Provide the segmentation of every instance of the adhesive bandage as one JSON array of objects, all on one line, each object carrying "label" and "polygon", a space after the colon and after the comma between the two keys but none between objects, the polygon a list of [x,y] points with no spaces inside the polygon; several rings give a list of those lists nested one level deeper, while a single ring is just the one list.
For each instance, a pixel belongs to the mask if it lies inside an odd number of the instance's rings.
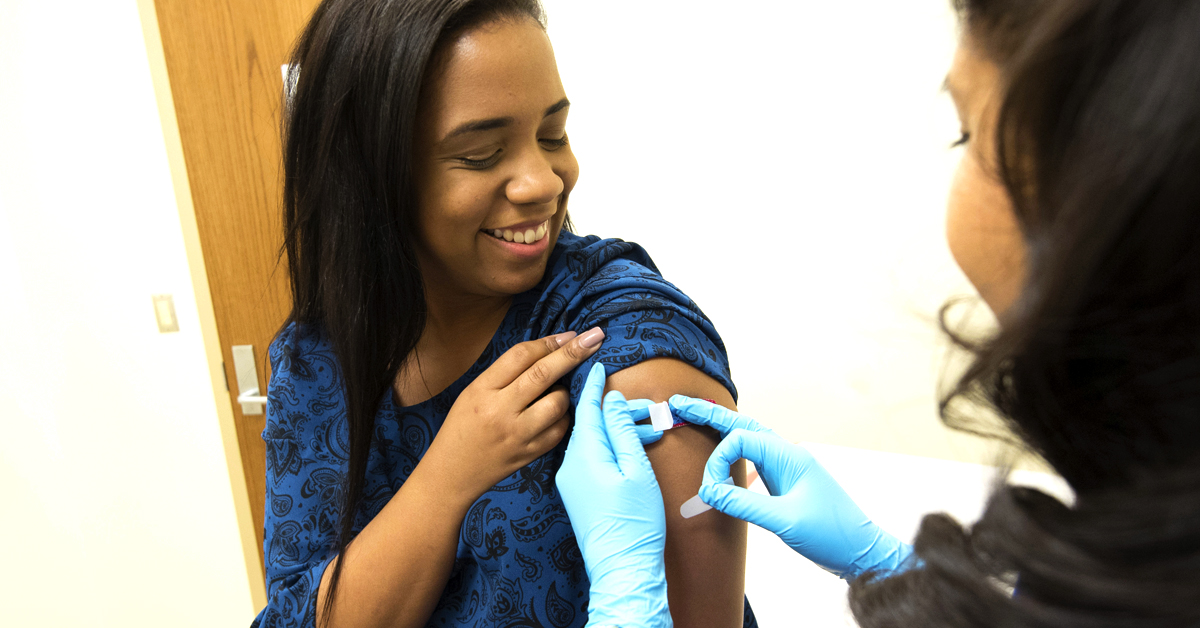
[{"label": "adhesive bandage", "polygon": [[674,424],[674,419],[668,403],[662,402],[648,407],[652,426],[655,431],[660,432],[668,430],[672,428]]},{"label": "adhesive bandage", "polygon": [[[682,504],[680,508],[680,512],[683,518],[688,519],[712,509],[712,507],[702,501],[698,494]],[[734,485],[734,479],[731,477],[723,481],[722,484]]]}]

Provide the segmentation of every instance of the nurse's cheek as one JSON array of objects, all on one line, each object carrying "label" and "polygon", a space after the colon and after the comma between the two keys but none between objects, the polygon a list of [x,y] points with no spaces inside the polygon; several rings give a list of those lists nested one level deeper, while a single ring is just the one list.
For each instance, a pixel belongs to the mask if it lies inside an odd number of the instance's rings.
[{"label": "nurse's cheek", "polygon": [[1025,270],[1025,244],[1007,192],[997,177],[980,165],[980,159],[968,149],[957,170],[949,197],[946,226],[948,244],[955,261],[995,314],[1003,321],[1005,311],[1016,301],[1024,284]]}]

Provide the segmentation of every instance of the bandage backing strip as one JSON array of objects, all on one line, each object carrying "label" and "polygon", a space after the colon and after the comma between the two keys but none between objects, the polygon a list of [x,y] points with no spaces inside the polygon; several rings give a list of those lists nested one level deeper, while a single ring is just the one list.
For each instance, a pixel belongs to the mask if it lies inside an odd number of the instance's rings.
[{"label": "bandage backing strip", "polygon": [[[712,507],[702,501],[698,494],[681,505],[680,512],[683,518],[688,519],[712,509]],[[731,477],[721,482],[724,484],[733,485],[735,480]]]}]

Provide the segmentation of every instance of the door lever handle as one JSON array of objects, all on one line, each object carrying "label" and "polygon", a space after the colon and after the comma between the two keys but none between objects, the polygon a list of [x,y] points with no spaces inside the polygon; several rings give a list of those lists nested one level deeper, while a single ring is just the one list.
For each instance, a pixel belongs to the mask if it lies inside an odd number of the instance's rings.
[{"label": "door lever handle", "polygon": [[260,395],[256,365],[252,345],[236,345],[231,347],[238,390],[237,402],[242,404],[242,415],[263,415],[263,409],[267,402],[267,397]]},{"label": "door lever handle", "polygon": [[[267,396],[260,396],[257,386],[238,395],[237,402],[243,405],[244,409],[248,404],[265,405],[267,402]],[[253,414],[253,412],[244,412],[244,414]]]}]

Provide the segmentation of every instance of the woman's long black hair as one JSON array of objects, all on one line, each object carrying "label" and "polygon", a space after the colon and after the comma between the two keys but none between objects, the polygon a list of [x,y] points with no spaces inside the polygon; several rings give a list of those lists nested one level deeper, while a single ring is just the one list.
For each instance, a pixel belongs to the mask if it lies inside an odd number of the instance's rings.
[{"label": "woman's long black hair", "polygon": [[975,626],[1102,627],[1200,626],[1200,44],[1200,0],[956,0],[969,36],[1002,71],[1005,94],[996,131],[1000,176],[1013,200],[1028,250],[1026,287],[996,337],[976,349],[976,362],[942,401],[943,419],[951,426],[970,427],[970,420],[958,411],[964,401],[989,407],[1005,420],[1009,428],[1066,479],[1077,495],[1071,507],[1032,488],[997,487],[982,518],[968,530],[944,515],[926,516],[914,544],[924,566],[886,580],[859,579],[851,587],[851,607],[861,626]]},{"label": "woman's long black hair", "polygon": [[[348,474],[343,478],[336,550],[340,555],[352,541],[377,409],[421,336],[426,322],[426,303],[412,229],[416,205],[413,148],[421,90],[433,58],[452,35],[499,18],[528,18],[545,25],[539,0],[324,0],[318,7],[294,49],[288,83],[290,94],[284,122],[284,228],[293,305],[287,324],[318,325],[327,336],[339,361],[346,400],[349,443]],[[343,566],[339,560],[332,574],[323,615],[328,619]]]}]

